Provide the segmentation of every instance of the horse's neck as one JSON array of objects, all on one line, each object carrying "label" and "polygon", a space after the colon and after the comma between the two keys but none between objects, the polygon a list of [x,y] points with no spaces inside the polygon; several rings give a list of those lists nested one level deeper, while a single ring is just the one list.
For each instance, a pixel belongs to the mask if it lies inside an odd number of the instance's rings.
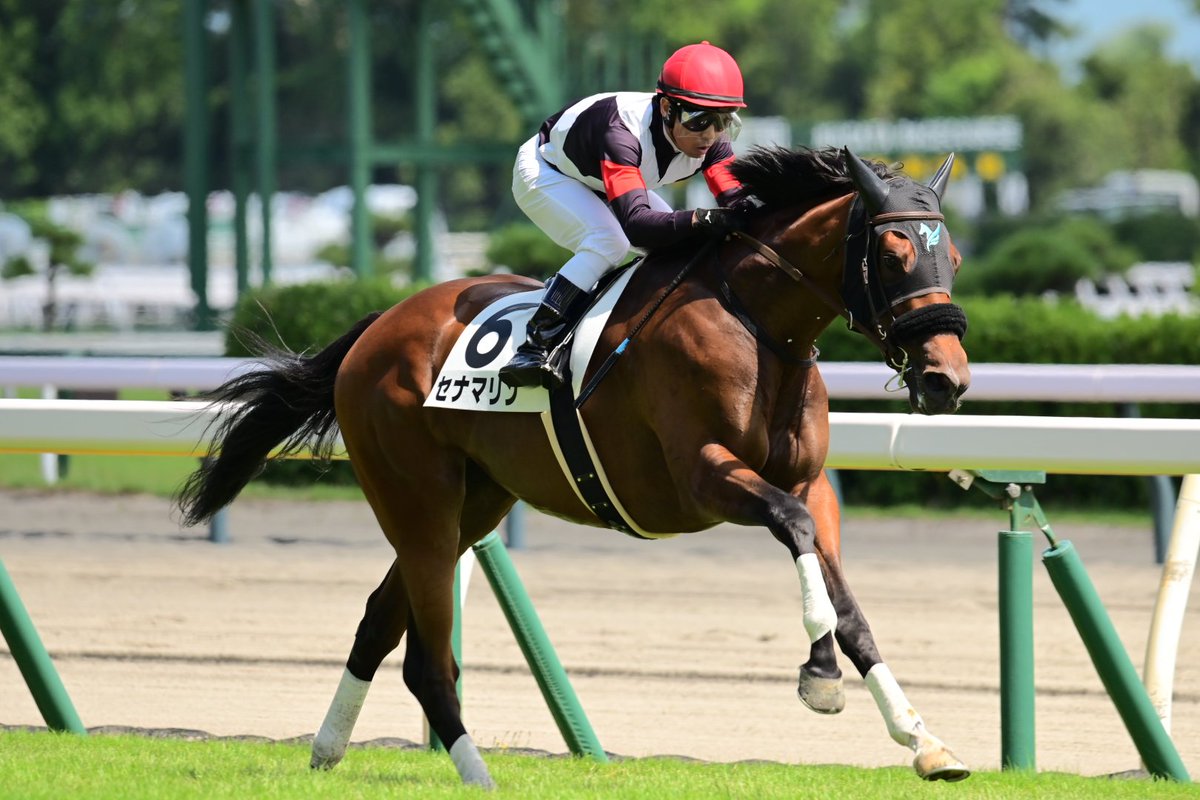
[{"label": "horse's neck", "polygon": [[821,333],[841,312],[840,286],[844,259],[844,239],[852,195],[845,195],[816,205],[797,217],[782,216],[765,222],[760,239],[804,275],[807,280],[798,280],[759,257],[748,257],[741,260],[731,272],[730,283],[760,325],[779,342],[791,342],[796,354],[803,355]]}]

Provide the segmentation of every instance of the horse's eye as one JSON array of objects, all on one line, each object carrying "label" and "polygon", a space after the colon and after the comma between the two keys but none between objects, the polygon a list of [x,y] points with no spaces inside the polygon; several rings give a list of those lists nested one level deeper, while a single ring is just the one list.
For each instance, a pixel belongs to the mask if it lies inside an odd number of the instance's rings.
[{"label": "horse's eye", "polygon": [[904,259],[893,253],[885,253],[882,258],[882,265],[885,271],[893,273],[904,273]]}]

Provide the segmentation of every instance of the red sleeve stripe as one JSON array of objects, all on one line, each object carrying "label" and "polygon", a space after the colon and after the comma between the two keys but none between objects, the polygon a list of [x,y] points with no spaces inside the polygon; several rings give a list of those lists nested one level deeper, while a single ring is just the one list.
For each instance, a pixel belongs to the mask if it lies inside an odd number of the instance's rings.
[{"label": "red sleeve stripe", "polygon": [[646,189],[645,181],[639,169],[634,166],[617,164],[606,160],[601,162],[601,172],[607,198],[611,201],[631,191],[639,189]]},{"label": "red sleeve stripe", "polygon": [[741,184],[729,171],[728,166],[734,159],[730,157],[707,168],[704,172],[706,183],[715,198],[723,193],[740,188]]}]

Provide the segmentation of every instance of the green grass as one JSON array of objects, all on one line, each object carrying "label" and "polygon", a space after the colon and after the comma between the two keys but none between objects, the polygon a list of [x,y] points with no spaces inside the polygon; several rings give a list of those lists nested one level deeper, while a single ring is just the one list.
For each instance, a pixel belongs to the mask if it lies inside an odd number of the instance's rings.
[{"label": "green grass", "polygon": [[[328,772],[308,769],[308,745],[218,740],[194,742],[111,735],[74,736],[67,734],[4,732],[0,734],[0,796],[7,798],[109,798],[116,800],[147,798],[306,798],[482,797],[478,790],[462,787],[446,755],[394,749],[352,749],[343,764]],[[484,754],[499,788],[495,795],[525,798],[636,798],[646,800],[685,798],[824,798],[854,800],[881,798],[953,798],[957,800],[1065,799],[1096,800],[1200,797],[1200,787],[1160,781],[1089,778],[1057,773],[1034,775],[983,771],[958,784],[923,783],[907,768],[865,769],[836,766],[796,766],[771,763],[714,764],[667,759],[632,759],[601,765],[586,760],[497,753]]]},{"label": "green grass", "polygon": [[[77,490],[104,493],[144,493],[167,497],[171,496],[198,465],[195,459],[178,457],[71,456],[60,460],[60,479],[53,490]],[[358,487],[321,484],[319,471],[313,469],[313,483],[303,487],[288,487],[253,480],[241,495],[247,497],[272,497],[319,500],[359,500],[363,497]],[[0,454],[0,487],[13,488],[47,489],[41,470],[40,455]],[[167,392],[151,390],[123,390],[118,394],[121,400],[168,400]],[[40,396],[32,390],[22,390],[18,396],[32,398]]]},{"label": "green grass", "polygon": [[[188,458],[165,456],[126,457],[114,456],[72,456],[66,459],[65,470],[60,468],[60,479],[53,490],[75,490],[105,493],[145,493],[170,497],[198,465],[197,461]],[[243,497],[276,497],[319,500],[337,499],[356,500],[363,498],[357,486],[338,486],[320,483],[318,474],[314,469],[312,485],[301,487],[290,487],[252,481],[242,493]],[[0,456],[0,487],[42,489],[49,489],[42,478],[39,455],[7,454]]]}]

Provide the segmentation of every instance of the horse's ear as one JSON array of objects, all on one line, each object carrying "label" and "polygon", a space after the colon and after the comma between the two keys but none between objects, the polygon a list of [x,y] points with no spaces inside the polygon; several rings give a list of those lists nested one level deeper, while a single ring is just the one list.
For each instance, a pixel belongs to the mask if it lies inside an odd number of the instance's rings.
[{"label": "horse's ear", "polygon": [[890,186],[872,170],[868,164],[853,153],[849,148],[845,147],[842,152],[850,178],[863,197],[866,207],[872,214],[876,213],[881,209],[887,198],[890,191]]},{"label": "horse's ear", "polygon": [[951,152],[936,173],[928,185],[936,194],[940,200],[942,198],[950,176],[955,158],[955,154]]}]

